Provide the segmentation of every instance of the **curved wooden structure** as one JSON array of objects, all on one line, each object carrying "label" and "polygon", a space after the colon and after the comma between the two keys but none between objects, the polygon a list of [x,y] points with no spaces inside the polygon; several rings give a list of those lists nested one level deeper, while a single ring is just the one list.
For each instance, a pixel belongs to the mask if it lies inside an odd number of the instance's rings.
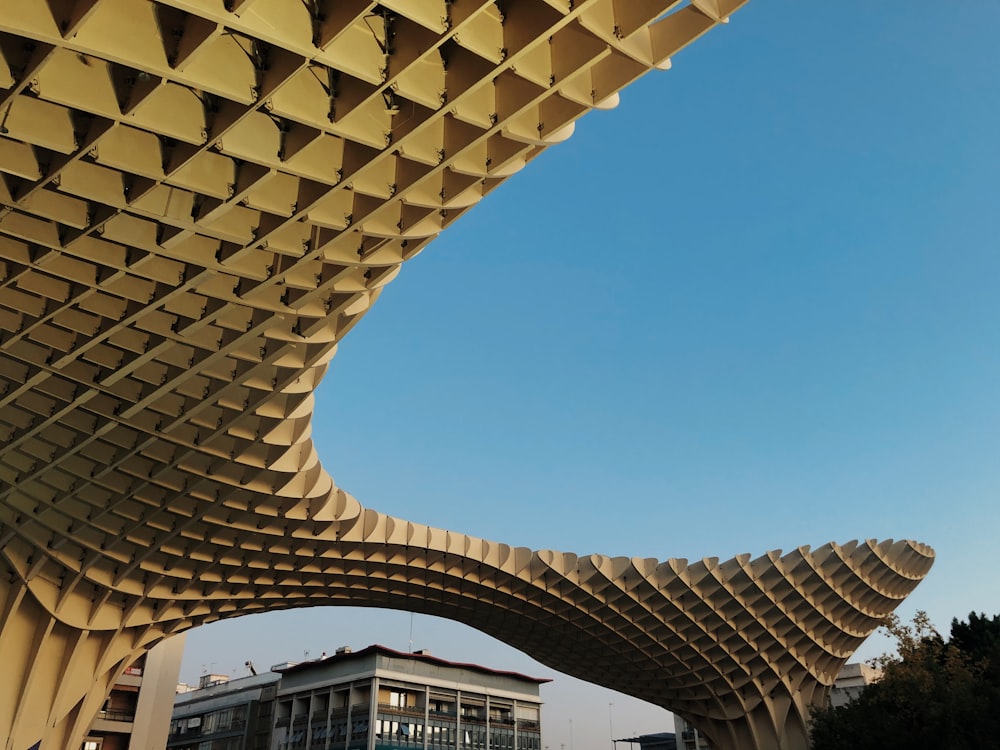
[{"label": "curved wooden structure", "polygon": [[927,573],[933,553],[918,543],[873,542],[693,564],[532,552],[403,521],[364,509],[321,468],[310,439],[312,393],[337,345],[404,262],[489,191],[546,147],[570,136],[574,120],[593,107],[613,107],[617,90],[729,16],[744,0],[324,0],[24,0],[0,4],[0,659],[0,746],[7,750],[66,748],[77,744],[115,677],[136,655],[167,635],[220,618],[290,607],[348,603],[401,608],[450,617],[501,638],[558,669],[676,710],[704,729],[718,747],[805,748],[805,705],[821,695],[852,651]]}]

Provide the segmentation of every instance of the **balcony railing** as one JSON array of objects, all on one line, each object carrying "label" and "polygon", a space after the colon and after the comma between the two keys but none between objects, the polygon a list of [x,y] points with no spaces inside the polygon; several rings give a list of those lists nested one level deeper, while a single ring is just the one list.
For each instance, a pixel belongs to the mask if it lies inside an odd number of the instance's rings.
[{"label": "balcony railing", "polygon": [[134,722],[135,716],[134,711],[130,711],[111,709],[101,710],[98,715],[98,718],[111,721],[128,722]]},{"label": "balcony railing", "polygon": [[[378,703],[378,711],[382,713],[389,713],[404,714],[412,716],[424,716],[424,708],[420,706],[401,706],[383,703]],[[433,710],[431,713],[434,714]]]}]

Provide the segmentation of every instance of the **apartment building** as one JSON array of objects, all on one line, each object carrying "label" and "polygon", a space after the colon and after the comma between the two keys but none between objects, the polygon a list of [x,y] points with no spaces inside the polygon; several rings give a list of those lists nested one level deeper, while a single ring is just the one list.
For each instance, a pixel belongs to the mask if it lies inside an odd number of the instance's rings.
[{"label": "apartment building", "polygon": [[549,680],[439,659],[426,652],[402,653],[380,646],[372,646],[355,653],[341,648],[333,657],[282,668],[275,709],[275,726],[271,750],[302,750],[306,748],[344,748],[348,750],[398,750],[460,748],[503,750],[541,750],[541,735],[539,686]]},{"label": "apartment building", "polygon": [[538,687],[550,680],[440,659],[426,652],[406,653],[375,645],[356,652],[344,647],[331,656],[302,663],[275,665],[270,673],[228,681],[211,679],[203,687],[177,696],[167,750],[446,750],[450,748],[474,750],[541,750],[541,701]]},{"label": "apartment building", "polygon": [[[222,675],[204,675],[196,689],[177,694],[166,744],[167,750],[266,750],[270,747],[271,725],[271,708],[276,692],[276,687],[281,675],[274,671],[232,680]],[[261,712],[261,704],[269,709]]]},{"label": "apartment building", "polygon": [[145,750],[163,746],[171,716],[171,711],[183,652],[185,637],[180,635],[162,641],[127,668],[118,679],[84,738],[81,750]]}]

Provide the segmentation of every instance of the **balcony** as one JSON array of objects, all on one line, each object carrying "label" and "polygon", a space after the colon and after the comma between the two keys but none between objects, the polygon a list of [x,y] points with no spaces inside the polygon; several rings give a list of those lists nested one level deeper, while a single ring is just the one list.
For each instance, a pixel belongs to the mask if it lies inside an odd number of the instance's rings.
[{"label": "balcony", "polygon": [[135,716],[134,711],[116,710],[101,710],[93,722],[91,730],[100,732],[123,733],[131,732]]},{"label": "balcony", "polygon": [[129,722],[134,722],[136,712],[128,710],[120,710],[108,709],[106,710],[101,710],[98,714],[98,718],[106,719],[110,721]]},{"label": "balcony", "polygon": [[[424,713],[424,708],[416,705],[410,706],[401,706],[383,703],[379,703],[377,708],[380,713],[391,714],[398,714],[410,716],[416,716],[423,717]],[[434,715],[433,710],[430,714]]]}]

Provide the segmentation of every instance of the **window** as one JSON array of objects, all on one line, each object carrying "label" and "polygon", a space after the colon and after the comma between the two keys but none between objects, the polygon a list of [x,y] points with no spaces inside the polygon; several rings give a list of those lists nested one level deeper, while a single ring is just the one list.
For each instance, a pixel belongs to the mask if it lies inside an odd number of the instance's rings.
[{"label": "window", "polygon": [[368,719],[363,719],[359,720],[354,720],[352,727],[352,738],[366,738],[368,733],[369,725]]},{"label": "window", "polygon": [[97,740],[89,739],[84,741],[83,745],[82,750],[101,750],[102,740]]},{"label": "window", "polygon": [[537,722],[539,715],[539,710],[537,706],[518,704],[516,708],[516,719]]},{"label": "window", "polygon": [[203,717],[202,726],[202,731],[205,733],[210,733],[216,730],[218,714],[216,713],[209,713]]},{"label": "window", "polygon": [[465,747],[470,748],[485,748],[486,744],[486,730],[484,726],[479,725],[471,727],[465,731],[464,736]]},{"label": "window", "polygon": [[335,722],[331,728],[330,733],[331,740],[341,740],[345,739],[347,732],[347,726],[346,721],[340,720],[342,721]]}]

